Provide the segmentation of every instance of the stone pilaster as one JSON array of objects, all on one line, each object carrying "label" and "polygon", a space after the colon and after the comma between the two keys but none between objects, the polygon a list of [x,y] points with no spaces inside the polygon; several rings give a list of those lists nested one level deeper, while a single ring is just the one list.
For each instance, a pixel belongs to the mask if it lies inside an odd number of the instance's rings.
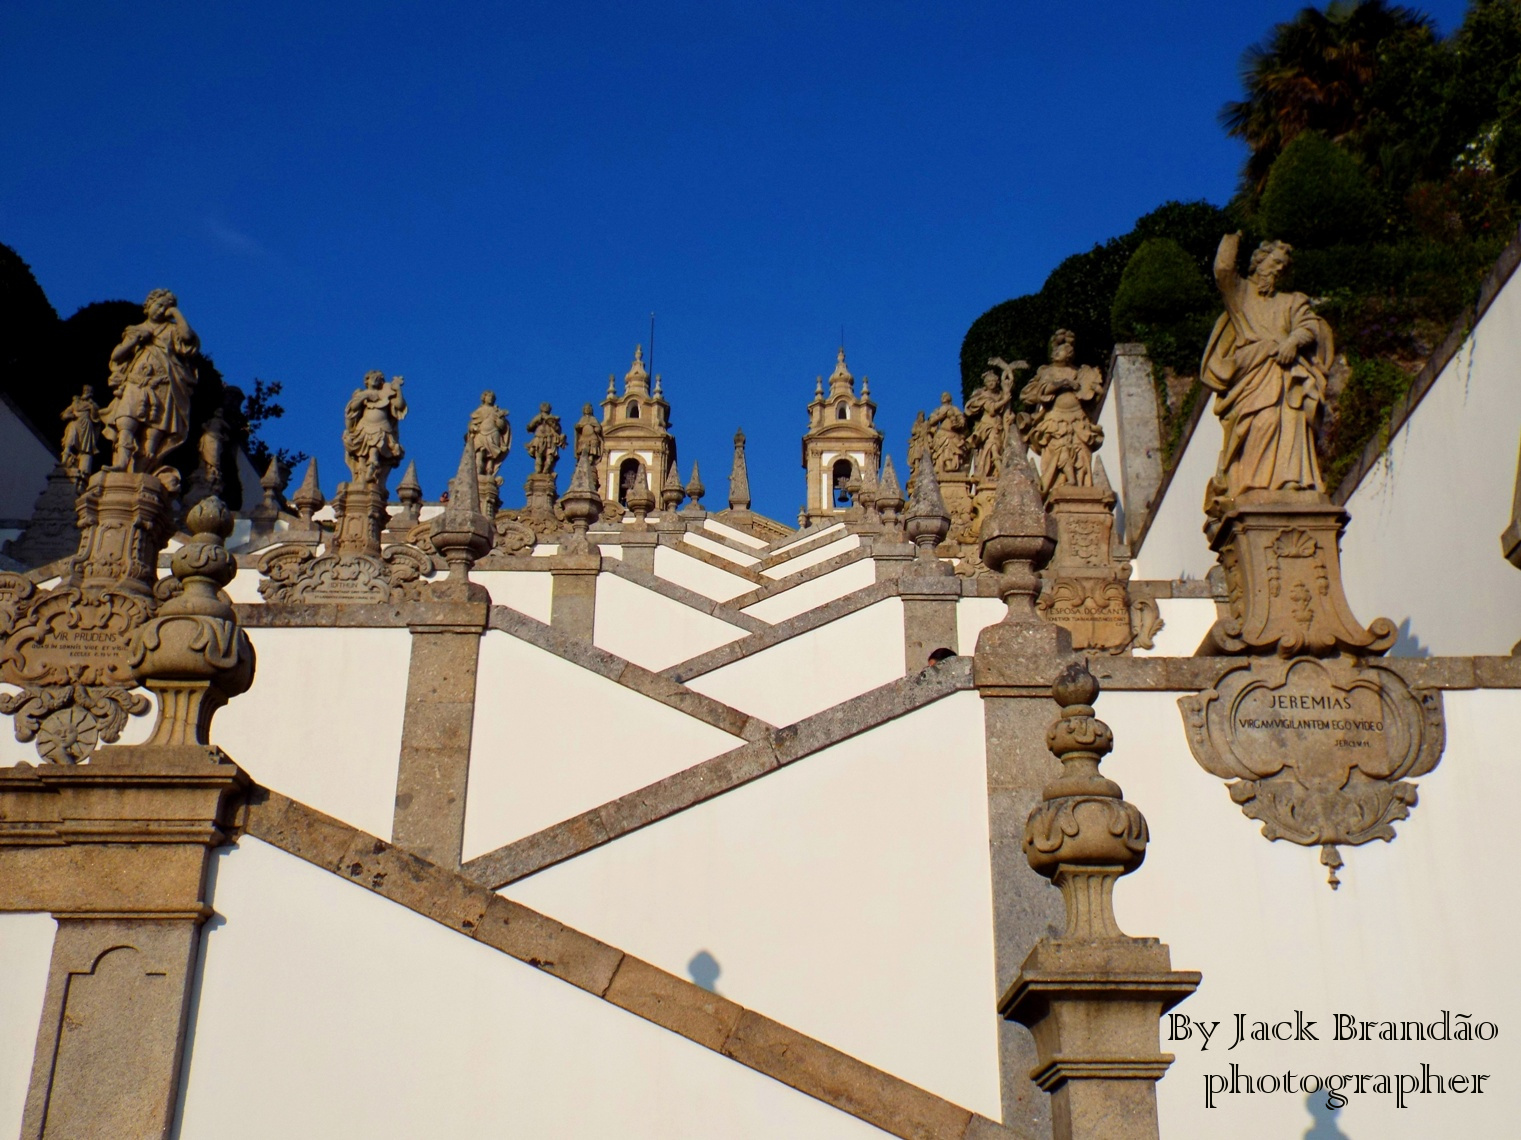
[{"label": "stone pilaster", "polygon": [[555,557],[552,569],[551,627],[571,637],[589,643],[593,640],[595,616],[596,580],[600,567],[600,555],[585,555],[563,554]]},{"label": "stone pilaster", "polygon": [[58,924],[21,1134],[29,1140],[57,1137],[119,1137],[129,1140],[157,1140],[170,1136],[199,927],[210,911],[203,893],[209,851],[223,841],[248,778],[215,748],[154,746],[101,748],[87,765],[21,765],[0,771],[0,912],[52,912]]},{"label": "stone pilaster", "polygon": [[391,841],[441,866],[458,867],[461,861],[479,649],[490,609],[487,602],[428,602],[413,608],[411,653]]},{"label": "stone pilaster", "polygon": [[1158,404],[1151,363],[1144,344],[1116,344],[1110,364],[1108,399],[1115,401],[1121,485],[1124,511],[1124,539],[1131,547],[1145,525],[1161,482],[1163,465]]},{"label": "stone pilaster", "polygon": [[958,652],[957,610],[961,589],[960,580],[952,576],[924,576],[913,574],[900,578],[900,594],[904,612],[905,658],[906,673],[913,674],[930,664],[929,655],[937,649],[948,648],[953,653]]},{"label": "stone pilaster", "polygon": [[1023,831],[1023,848],[1031,868],[1059,887],[1067,913],[1063,934],[1039,940],[999,1005],[1003,1015],[1031,1028],[1038,1056],[1032,1080],[1051,1097],[1052,1140],[1157,1140],[1155,1085],[1174,1058],[1160,1052],[1160,1015],[1197,989],[1199,973],[1171,971],[1168,949],[1155,939],[1126,937],[1114,920],[1112,893],[1117,879],[1141,866],[1149,836],[1142,813],[1123,799],[1120,787],[1099,774],[1099,761],[1114,745],[1109,728],[1093,714],[1099,685],[1082,664],[1068,664],[1050,691],[1062,713],[1045,738],[1063,769],[1045,788]]},{"label": "stone pilaster", "polygon": [[[996,974],[1001,978],[1012,977],[1036,941],[1060,929],[1061,904],[1024,859],[1020,838],[1026,819],[1058,767],[1043,742],[1048,721],[1049,676],[1071,653],[1070,637],[1063,628],[1039,619],[1033,602],[1041,583],[1037,573],[1051,557],[1055,543],[1039,489],[1017,432],[1010,432],[993,509],[982,529],[981,560],[999,577],[1000,593],[1009,609],[1004,619],[979,634],[972,674],[983,702],[989,797],[990,855],[994,902]],[[1000,1060],[1003,1121],[1040,1137],[1050,1133],[1049,1100],[1028,1076],[1037,1063],[1034,1041],[1024,1028],[1006,1020],[1000,1023]]]}]

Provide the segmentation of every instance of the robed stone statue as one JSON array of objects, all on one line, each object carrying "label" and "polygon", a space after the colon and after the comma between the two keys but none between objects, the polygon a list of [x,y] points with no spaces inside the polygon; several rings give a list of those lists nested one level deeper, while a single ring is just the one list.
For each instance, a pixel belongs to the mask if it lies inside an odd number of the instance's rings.
[{"label": "robed stone statue", "polygon": [[176,296],[166,289],[155,289],[144,302],[145,321],[127,328],[110,358],[110,385],[114,400],[102,411],[103,434],[113,442],[112,469],[144,473],[159,468],[166,456],[182,444],[188,436],[191,396],[197,380],[198,338],[178,309]]},{"label": "robed stone statue", "polygon": [[1291,246],[1281,241],[1264,241],[1252,255],[1245,280],[1237,271],[1240,233],[1223,236],[1213,267],[1225,308],[1212,333],[1201,364],[1201,380],[1216,393],[1214,409],[1222,424],[1224,440],[1216,471],[1206,494],[1206,510],[1216,514],[1222,499],[1232,500],[1248,490],[1325,490],[1316,455],[1314,431],[1321,414],[1334,350],[1330,326],[1313,312],[1305,294],[1280,292],[1276,286],[1290,265]]},{"label": "robed stone statue", "polygon": [[353,393],[345,409],[345,430],[342,437],[346,459],[354,484],[358,486],[374,485],[383,487],[389,474],[405,454],[399,442],[399,423],[407,415],[407,406],[401,390],[404,379],[400,375],[387,382],[382,371],[369,371],[364,378],[364,386]]}]

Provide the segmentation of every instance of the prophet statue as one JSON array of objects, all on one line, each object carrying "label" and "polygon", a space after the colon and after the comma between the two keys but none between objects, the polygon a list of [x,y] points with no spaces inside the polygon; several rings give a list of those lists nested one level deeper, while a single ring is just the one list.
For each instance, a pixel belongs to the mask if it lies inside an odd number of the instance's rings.
[{"label": "prophet statue", "polygon": [[562,430],[559,417],[553,414],[550,403],[541,403],[539,411],[527,424],[527,429],[532,435],[525,449],[534,460],[534,474],[552,474],[558,461],[560,451],[568,442]]},{"label": "prophet statue", "polygon": [[1314,313],[1305,294],[1278,291],[1278,283],[1290,266],[1292,247],[1281,241],[1264,241],[1252,254],[1246,279],[1237,270],[1241,234],[1224,235],[1218,248],[1213,270],[1226,309],[1213,328],[1201,365],[1201,381],[1216,393],[1214,411],[1221,421],[1225,441],[1206,495],[1206,510],[1214,513],[1222,499],[1232,500],[1247,490],[1325,490],[1316,453],[1314,430],[1321,416],[1334,349],[1330,326]]},{"label": "prophet statue", "polygon": [[155,289],[144,302],[145,321],[128,327],[110,357],[110,386],[114,397],[102,414],[104,436],[113,441],[112,469],[144,473],[155,468],[188,437],[191,396],[197,381],[198,338],[177,307],[176,295],[166,289]]},{"label": "prophet statue", "polygon": [[223,453],[229,432],[222,410],[218,407],[204,425],[199,441],[200,475],[209,485],[219,488],[223,485],[221,469]]},{"label": "prophet statue", "polygon": [[1070,330],[1061,329],[1050,340],[1050,362],[1039,367],[1019,395],[1022,403],[1035,409],[1019,418],[1031,448],[1040,456],[1042,492],[1046,494],[1061,486],[1089,487],[1093,485],[1092,454],[1103,442],[1103,431],[1092,418],[1092,410],[1104,386],[1101,372],[1091,365],[1074,366],[1075,336]]},{"label": "prophet statue", "polygon": [[594,413],[592,404],[586,403],[583,407],[583,415],[574,428],[575,442],[574,451],[578,462],[585,457],[594,466],[602,456],[603,444],[601,425]]},{"label": "prophet statue", "polygon": [[926,422],[929,435],[930,452],[937,471],[941,473],[953,473],[961,471],[966,464],[967,452],[967,421],[962,411],[954,406],[950,392],[943,392],[939,406],[931,413]]},{"label": "prophet statue", "polygon": [[466,440],[474,453],[477,476],[483,478],[496,477],[504,458],[510,453],[511,430],[507,411],[496,406],[496,396],[492,390],[482,391],[479,406],[472,412],[467,429]]},{"label": "prophet statue", "polygon": [[85,385],[80,395],[74,398],[61,414],[61,419],[66,423],[61,450],[61,465],[78,480],[87,479],[93,472],[101,442],[102,423],[100,410],[94,398],[94,386]]},{"label": "prophet statue", "polygon": [[925,414],[922,410],[917,413],[916,418],[911,428],[907,451],[909,467],[910,471],[917,471],[919,460],[927,455],[930,445],[930,436]]},{"label": "prophet statue", "polygon": [[407,415],[407,406],[401,391],[404,378],[398,375],[388,382],[381,371],[369,371],[364,378],[363,387],[354,392],[345,408],[345,430],[342,437],[345,455],[354,484],[383,486],[391,470],[395,468],[405,453],[399,442],[399,423]]}]

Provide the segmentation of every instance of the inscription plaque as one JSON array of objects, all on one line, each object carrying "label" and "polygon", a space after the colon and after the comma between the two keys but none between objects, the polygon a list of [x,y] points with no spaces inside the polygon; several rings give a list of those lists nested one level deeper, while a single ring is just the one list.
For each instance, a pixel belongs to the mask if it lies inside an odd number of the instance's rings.
[{"label": "inscription plaque", "polygon": [[1393,822],[1406,818],[1417,801],[1416,786],[1406,781],[1431,771],[1440,760],[1445,738],[1440,692],[1410,689],[1396,670],[1380,665],[1362,665],[1349,657],[1256,658],[1225,670],[1212,689],[1179,700],[1192,752],[1203,768],[1229,782],[1230,795],[1248,817],[1262,821],[1264,837],[1320,847],[1334,888],[1341,861],[1335,847],[1395,838]]}]

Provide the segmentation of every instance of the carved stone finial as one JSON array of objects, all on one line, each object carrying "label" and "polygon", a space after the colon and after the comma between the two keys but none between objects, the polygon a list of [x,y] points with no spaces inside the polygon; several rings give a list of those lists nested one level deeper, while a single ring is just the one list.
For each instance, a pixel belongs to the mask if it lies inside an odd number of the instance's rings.
[{"label": "carved stone finial", "polygon": [[1011,425],[1006,437],[1004,454],[1000,463],[1001,472],[991,512],[981,526],[981,559],[990,570],[1002,576],[1001,595],[1009,607],[1010,617],[1015,620],[1034,620],[1034,599],[1040,587],[1038,572],[1048,563],[1055,549],[1054,532],[1026,453],[1025,443],[1016,426]]},{"label": "carved stone finial", "polygon": [[399,441],[399,425],[408,413],[407,405],[402,393],[403,377],[395,376],[388,382],[382,372],[372,370],[365,375],[362,387],[354,391],[345,408],[345,428],[342,437],[346,460],[351,473],[351,488],[376,488],[383,496],[388,476],[405,455]]},{"label": "carved stone finial", "polygon": [[940,563],[936,555],[936,548],[945,538],[949,531],[951,520],[946,510],[933,464],[927,456],[922,458],[914,477],[914,490],[904,518],[904,528],[907,538],[917,546],[916,558],[923,570],[933,565],[950,574],[951,568]]},{"label": "carved stone finial", "polygon": [[641,466],[634,483],[626,498],[626,505],[635,516],[635,526],[645,527],[647,515],[657,507],[657,500],[649,484],[648,471]]},{"label": "carved stone finial", "polygon": [[325,505],[325,497],[321,489],[316,458],[311,458],[302,482],[292,499],[304,529],[313,529],[316,525],[313,520],[313,515]]},{"label": "carved stone finial", "polygon": [[577,462],[569,488],[560,501],[561,510],[567,523],[571,524],[572,532],[562,543],[562,552],[573,554],[596,554],[596,547],[587,538],[588,527],[600,517],[603,501],[596,488],[596,480],[589,458],[583,456]]},{"label": "carved stone finial", "polygon": [[823,401],[823,377],[820,375],[816,377],[816,387],[814,397],[816,401]]},{"label": "carved stone finial", "polygon": [[127,328],[110,358],[110,387],[114,398],[101,413],[103,436],[114,443],[110,469],[140,474],[158,470],[167,456],[185,441],[189,430],[191,397],[198,379],[199,340],[178,309],[176,296],[168,290],[154,289],[144,302],[145,321]]},{"label": "carved stone finial", "polygon": [[191,509],[185,522],[192,539],[174,552],[170,567],[181,591],[159,607],[157,616],[131,634],[128,660],[143,684],[159,698],[159,717],[149,745],[208,745],[211,719],[217,709],[251,685],[255,667],[254,649],[238,622],[232,605],[222,589],[237,571],[236,561],[224,546],[234,518],[219,499],[208,496]]},{"label": "carved stone finial", "polygon": [[1121,787],[1099,774],[1100,760],[1114,747],[1111,729],[1094,715],[1093,703],[1100,689],[1097,681],[1082,663],[1069,663],[1052,687],[1052,697],[1061,708],[1060,716],[1047,733],[1048,746],[1062,763],[1062,773],[1043,790],[1043,802],[1030,813],[1022,846],[1031,868],[1054,882],[1062,892],[1067,912],[1066,938],[1102,939],[1123,937],[1113,914],[1112,895],[1114,881],[1142,865],[1148,840],[1146,822],[1137,808],[1123,800]]},{"label": "carved stone finial", "polygon": [[606,399],[611,400],[616,399],[616,382],[614,373],[609,373]]},{"label": "carved stone finial", "polygon": [[750,510],[751,500],[745,453],[745,436],[742,430],[737,430],[734,437],[734,454],[729,483],[729,510],[744,511]]},{"label": "carved stone finial", "polygon": [[881,516],[877,501],[879,491],[876,474],[869,462],[861,471],[858,488],[853,496],[853,501],[860,509],[862,521],[867,527],[876,528],[881,524]]},{"label": "carved stone finial", "polygon": [[853,395],[854,389],[854,378],[846,364],[845,351],[843,346],[837,351],[837,363],[829,379],[831,396],[838,395]]},{"label": "carved stone finial", "polygon": [[653,397],[658,400],[663,398],[663,383],[661,374],[655,374],[654,383]]},{"label": "carved stone finial", "polygon": [[410,461],[397,488],[397,498],[402,507],[392,521],[391,529],[405,534],[420,521],[420,512],[424,497],[417,474],[415,461]]},{"label": "carved stone finial", "polygon": [[876,499],[876,505],[881,516],[884,528],[884,537],[889,541],[902,541],[901,513],[905,505],[904,497],[895,470],[892,459],[889,455],[884,458],[883,471]]},{"label": "carved stone finial", "polygon": [[667,470],[661,491],[661,507],[664,512],[673,512],[679,507],[685,495],[674,460],[673,460]]},{"label": "carved stone finial", "polygon": [[684,512],[699,513],[703,511],[701,500],[706,490],[700,479],[698,464],[694,460],[691,478],[685,488],[685,493],[689,501]]},{"label": "carved stone finial", "polygon": [[624,380],[624,395],[644,396],[648,394],[650,377],[643,360],[642,345],[636,345],[633,360]]},{"label": "carved stone finial", "polygon": [[1144,859],[1149,832],[1143,816],[1099,770],[1101,758],[1113,748],[1112,734],[1093,708],[1100,686],[1084,665],[1069,664],[1050,689],[1061,713],[1046,735],[1049,747],[1062,763],[1062,772],[1044,789],[1042,802],[1028,815],[1022,847],[1032,869],[1051,880],[1063,895],[1067,924],[1062,936],[1040,938],[1023,963],[1019,975],[998,1004],[1002,1015],[1031,1028],[1038,1060],[1031,1076],[1037,1086],[1051,1095],[1055,1134],[1075,1140],[1114,1136],[1154,1138],[1158,1135],[1154,1083],[1164,1075],[1173,1058],[1160,1052],[1159,1024],[1162,1014],[1195,991],[1202,977],[1196,972],[1172,971],[1168,948],[1154,939],[1127,937],[1118,927],[1112,906],[1115,880],[1137,869]]},{"label": "carved stone finial", "polygon": [[428,530],[429,538],[433,546],[449,565],[449,584],[457,590],[468,582],[468,573],[475,562],[490,551],[494,534],[493,517],[485,514],[479,509],[480,487],[477,452],[471,439],[467,437],[455,477],[450,484],[449,499],[442,513],[431,520]]}]

